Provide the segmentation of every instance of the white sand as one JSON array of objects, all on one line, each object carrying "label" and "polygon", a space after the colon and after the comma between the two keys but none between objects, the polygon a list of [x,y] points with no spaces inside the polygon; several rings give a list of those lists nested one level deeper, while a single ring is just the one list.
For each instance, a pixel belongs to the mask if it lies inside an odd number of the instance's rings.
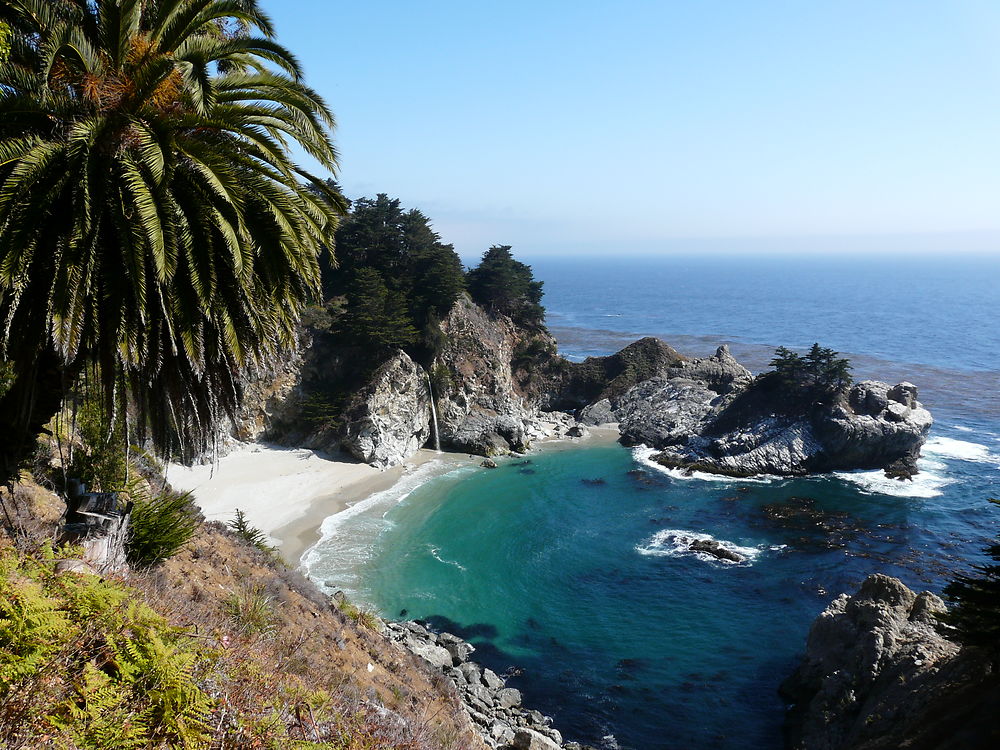
[{"label": "white sand", "polygon": [[382,477],[383,472],[365,464],[347,459],[324,457],[309,449],[289,449],[256,444],[247,444],[211,464],[188,467],[173,464],[168,467],[168,480],[175,489],[193,492],[196,502],[208,520],[228,521],[233,518],[237,508],[244,512],[249,522],[271,536],[284,547],[287,539],[276,532],[307,516],[326,516],[341,510],[351,501],[358,500],[357,492]]},{"label": "white sand", "polygon": [[[374,494],[390,488],[410,469],[433,459],[442,459],[440,474],[466,463],[479,464],[483,458],[460,453],[438,454],[431,450],[421,450],[400,465],[382,471],[339,454],[335,457],[322,455],[305,448],[287,448],[252,443],[243,445],[214,463],[190,467],[169,464],[167,479],[175,489],[193,492],[195,501],[208,520],[227,522],[235,516],[236,508],[243,511],[249,523],[267,534],[289,563],[296,564],[304,552],[318,540],[323,520]],[[541,450],[559,450],[590,441],[614,441],[619,432],[612,426],[593,427],[585,440],[551,439],[539,441],[537,448]]]}]

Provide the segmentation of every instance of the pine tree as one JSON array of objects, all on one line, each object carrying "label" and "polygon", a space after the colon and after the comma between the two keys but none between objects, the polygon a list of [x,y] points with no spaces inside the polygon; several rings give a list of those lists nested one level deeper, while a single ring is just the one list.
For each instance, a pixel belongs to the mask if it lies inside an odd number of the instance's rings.
[{"label": "pine tree", "polygon": [[544,318],[544,310],[541,305],[543,282],[534,280],[530,266],[515,260],[511,252],[511,246],[494,245],[484,254],[479,265],[469,271],[467,278],[469,291],[475,301],[486,308],[506,314],[522,325],[540,327]]},{"label": "pine tree", "polygon": [[372,268],[365,267],[356,271],[348,295],[347,309],[342,319],[343,330],[355,345],[386,349],[405,346],[414,342],[418,335],[406,308],[405,299],[400,292],[388,289],[380,273]]},{"label": "pine tree", "polygon": [[[994,564],[974,565],[973,570],[977,572],[972,575],[958,575],[943,589],[945,598],[951,606],[949,612],[940,618],[945,626],[945,634],[966,646],[982,649],[996,665],[1000,662],[1000,536],[984,550]],[[1000,505],[1000,501],[991,498],[990,503]]]}]

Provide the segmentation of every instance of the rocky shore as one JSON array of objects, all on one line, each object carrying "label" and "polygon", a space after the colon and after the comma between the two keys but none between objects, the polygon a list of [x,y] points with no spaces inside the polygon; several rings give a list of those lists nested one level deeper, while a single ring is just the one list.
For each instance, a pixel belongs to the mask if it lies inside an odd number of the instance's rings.
[{"label": "rocky shore", "polygon": [[897,579],[883,575],[870,575],[853,596],[842,594],[813,622],[802,662],[780,688],[789,706],[786,722],[786,747],[792,750],[888,750],[905,747],[914,750],[954,750],[974,748],[1000,747],[1000,725],[995,718],[1000,702],[1000,679],[981,655],[962,649],[939,632],[935,616],[946,609],[942,600],[930,592],[915,593]]},{"label": "rocky shore", "polygon": [[574,742],[564,743],[561,732],[552,726],[552,719],[522,705],[522,694],[516,689],[507,687],[505,679],[471,660],[474,647],[457,636],[445,632],[437,633],[418,622],[385,622],[386,636],[421,658],[433,669],[443,674],[452,684],[473,725],[488,746],[502,750],[594,750]]}]

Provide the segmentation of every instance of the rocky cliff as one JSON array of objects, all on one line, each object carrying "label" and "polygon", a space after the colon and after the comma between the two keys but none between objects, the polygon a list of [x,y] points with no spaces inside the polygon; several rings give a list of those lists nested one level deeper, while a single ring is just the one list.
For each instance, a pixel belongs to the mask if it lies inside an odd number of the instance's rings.
[{"label": "rocky cliff", "polygon": [[440,392],[436,394],[442,444],[460,450],[487,456],[525,450],[531,440],[544,435],[540,410],[544,397],[538,380],[527,377],[515,378],[518,355],[532,348],[555,352],[555,343],[547,333],[525,330],[503,315],[489,314],[463,294],[442,322],[443,346],[434,361],[434,372],[446,373],[446,377],[437,378]]},{"label": "rocky cliff", "polygon": [[431,439],[431,401],[427,373],[404,352],[399,351],[374,372],[368,385],[354,395],[345,414],[341,443],[342,448],[363,462],[382,468],[398,464],[414,453]]},{"label": "rocky cliff", "polygon": [[712,357],[679,361],[618,396],[597,401],[580,411],[583,423],[618,422],[624,444],[646,444],[662,451],[653,458],[666,466],[737,476],[760,474],[794,475],[843,469],[885,469],[898,477],[916,473],[915,462],[933,419],[917,400],[917,389],[907,382],[893,386],[875,381],[862,381],[845,392],[820,392],[798,389],[771,376],[754,377],[722,346]]},{"label": "rocky cliff", "polygon": [[246,377],[246,397],[239,420],[224,431],[239,440],[262,439],[329,452],[342,450],[363,461],[382,468],[402,462],[420,448],[434,443],[432,408],[436,409],[441,446],[486,456],[526,450],[532,440],[552,435],[574,437],[583,433],[568,414],[542,411],[552,394],[553,373],[561,373],[566,361],[556,355],[555,340],[545,331],[518,326],[508,316],[488,313],[463,294],[442,322],[439,350],[426,369],[401,350],[383,353],[372,363],[372,353],[339,348],[329,334],[305,335],[300,347],[266,371]]},{"label": "rocky cliff", "polygon": [[853,596],[841,595],[813,622],[802,663],[783,684],[780,692],[790,705],[786,723],[787,747],[796,750],[887,750],[906,747],[915,750],[951,750],[1000,747],[1000,678],[978,654],[966,652],[937,632],[934,615],[945,610],[942,600],[929,592],[915,593],[896,578],[873,574]]}]

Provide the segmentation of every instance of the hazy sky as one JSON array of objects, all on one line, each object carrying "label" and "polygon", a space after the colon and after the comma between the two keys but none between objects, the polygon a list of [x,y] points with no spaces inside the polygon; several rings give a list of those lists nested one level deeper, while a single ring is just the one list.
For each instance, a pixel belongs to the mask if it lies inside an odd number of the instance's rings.
[{"label": "hazy sky", "polygon": [[386,192],[429,214],[441,236],[467,255],[495,243],[513,244],[518,253],[589,251],[827,247],[831,249],[1000,249],[1000,4],[994,0],[699,0],[602,2],[543,0],[533,2],[262,0],[277,25],[279,39],[301,58],[310,83],[324,95],[339,119],[336,139],[342,155],[341,182],[350,197]]}]

